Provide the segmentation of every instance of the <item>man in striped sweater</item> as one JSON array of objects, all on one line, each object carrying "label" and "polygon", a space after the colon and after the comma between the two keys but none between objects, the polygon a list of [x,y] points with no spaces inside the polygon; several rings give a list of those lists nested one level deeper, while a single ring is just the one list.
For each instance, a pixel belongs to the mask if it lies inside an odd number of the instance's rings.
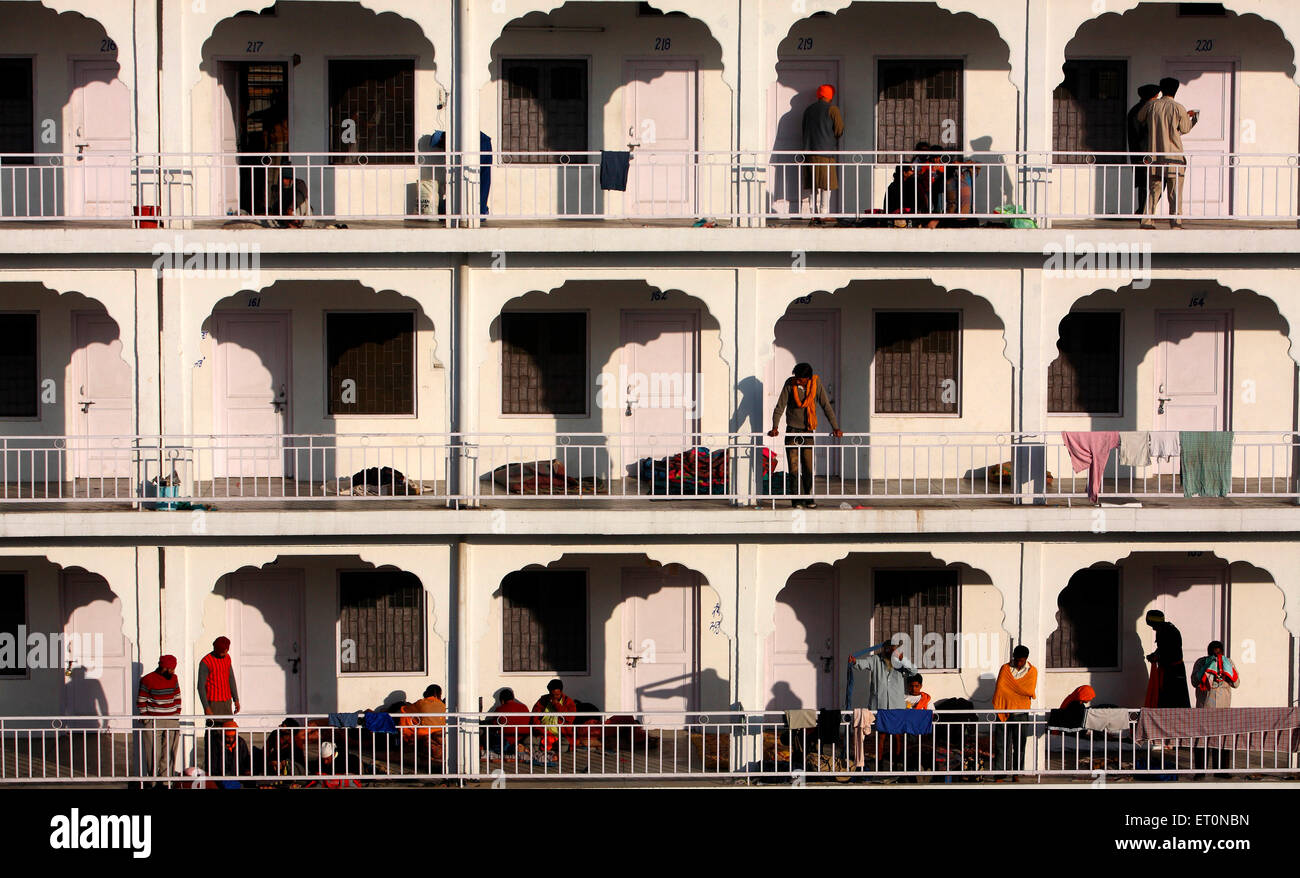
[{"label": "man in striped sweater", "polygon": [[[173,655],[160,656],[157,669],[141,678],[137,698],[137,712],[142,719],[140,771],[141,776],[169,777],[173,775],[179,743],[179,716],[182,710],[179,683],[175,673],[177,661]],[[146,787],[155,787],[155,782],[145,782]]]}]

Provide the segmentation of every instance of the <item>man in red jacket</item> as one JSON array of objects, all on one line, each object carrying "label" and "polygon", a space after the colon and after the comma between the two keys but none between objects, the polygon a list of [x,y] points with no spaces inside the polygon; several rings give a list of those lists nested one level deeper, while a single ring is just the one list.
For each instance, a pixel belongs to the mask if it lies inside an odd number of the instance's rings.
[{"label": "man in red jacket", "polygon": [[[239,712],[240,705],[235,676],[229,655],[230,639],[221,635],[213,643],[213,650],[202,658],[199,666],[197,688],[205,715],[230,717]],[[212,720],[208,720],[208,725],[217,724]]]},{"label": "man in red jacket", "polygon": [[507,756],[514,754],[520,734],[526,734],[526,729],[530,724],[528,707],[516,699],[513,689],[503,687],[498,694],[498,705],[488,712],[493,715],[487,722],[486,746],[490,750]]},{"label": "man in red jacket", "polygon": [[576,702],[564,693],[562,680],[556,678],[547,683],[547,694],[538,699],[532,710],[534,724],[542,728],[541,738],[543,750],[549,751],[553,745],[558,753],[560,749],[560,737],[571,746],[574,740],[572,727],[577,709]]},{"label": "man in red jacket", "polygon": [[[179,744],[179,717],[181,710],[179,682],[175,674],[177,659],[169,654],[160,657],[157,669],[141,678],[137,698],[137,711],[141,719],[141,751],[139,765],[141,776],[169,777],[173,775]],[[145,782],[144,787],[149,788],[156,786],[156,782]]]}]

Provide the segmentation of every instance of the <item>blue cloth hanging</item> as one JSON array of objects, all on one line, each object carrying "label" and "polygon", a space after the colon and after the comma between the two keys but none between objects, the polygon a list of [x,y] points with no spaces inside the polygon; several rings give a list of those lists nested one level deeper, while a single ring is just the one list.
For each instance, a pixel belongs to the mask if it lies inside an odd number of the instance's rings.
[{"label": "blue cloth hanging", "polygon": [[877,732],[889,734],[929,735],[933,730],[933,711],[913,709],[886,709],[875,712],[875,727]]},{"label": "blue cloth hanging", "polygon": [[613,151],[603,150],[601,154],[600,167],[600,185],[602,190],[626,191],[631,158],[631,151]]}]

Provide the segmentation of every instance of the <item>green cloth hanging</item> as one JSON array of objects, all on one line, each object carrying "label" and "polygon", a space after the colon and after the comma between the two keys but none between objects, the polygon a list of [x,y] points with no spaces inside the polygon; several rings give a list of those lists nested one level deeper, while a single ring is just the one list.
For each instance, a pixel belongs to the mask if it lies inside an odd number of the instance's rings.
[{"label": "green cloth hanging", "polygon": [[1226,497],[1232,488],[1232,452],[1234,440],[1234,431],[1180,431],[1181,458],[1181,474],[1184,497],[1200,496],[1215,497]]}]

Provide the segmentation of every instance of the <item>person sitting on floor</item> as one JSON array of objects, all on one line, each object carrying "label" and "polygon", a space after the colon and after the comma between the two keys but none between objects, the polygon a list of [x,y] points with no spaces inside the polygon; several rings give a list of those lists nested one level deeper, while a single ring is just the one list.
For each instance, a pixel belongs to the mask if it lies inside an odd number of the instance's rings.
[{"label": "person sitting on floor", "polygon": [[243,784],[236,778],[252,776],[253,772],[251,755],[248,744],[239,736],[237,722],[232,719],[223,722],[223,732],[218,752],[209,754],[208,763],[208,774],[220,779],[217,788],[234,789],[242,788]]},{"label": "person sitting on floor", "polygon": [[503,688],[498,693],[496,705],[488,713],[495,715],[487,722],[488,728],[485,736],[486,746],[490,751],[509,756],[514,754],[520,737],[531,723],[528,717],[529,709],[525,704],[517,700],[512,688]]},{"label": "person sitting on floor", "polygon": [[571,747],[573,742],[572,726],[577,709],[576,702],[564,693],[564,685],[562,680],[556,678],[547,683],[547,692],[533,705],[533,723],[541,728],[541,743],[543,750],[548,752],[554,747],[558,753],[561,748],[561,739]]},{"label": "person sitting on floor", "polygon": [[922,691],[923,675],[915,674],[907,679],[906,683],[907,691],[905,698],[906,706],[910,709],[933,710],[931,695]]}]

